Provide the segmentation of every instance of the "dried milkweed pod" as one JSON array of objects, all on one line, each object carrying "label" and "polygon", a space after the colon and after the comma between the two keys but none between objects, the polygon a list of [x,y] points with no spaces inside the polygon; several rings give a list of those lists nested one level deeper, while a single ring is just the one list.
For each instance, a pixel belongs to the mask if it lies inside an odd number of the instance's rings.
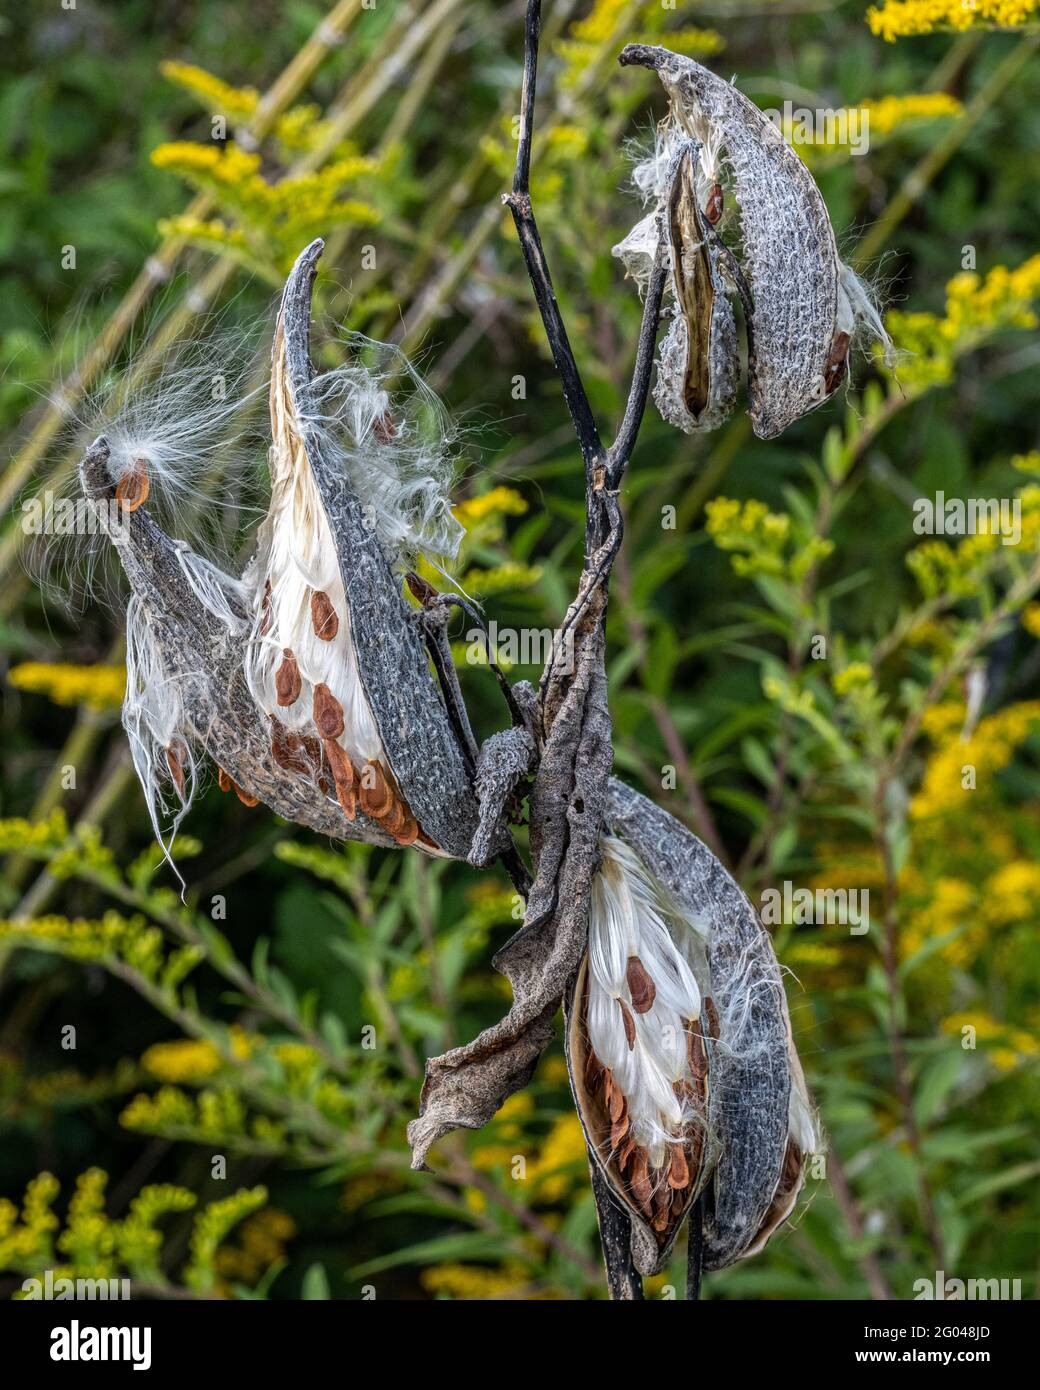
[{"label": "dried milkweed pod", "polygon": [[602,865],[594,881],[590,909],[588,950],[579,968],[567,1010],[567,1054],[575,1100],[590,1149],[610,1189],[632,1219],[632,1254],[639,1272],[650,1275],[660,1269],[691,1206],[710,1176],[717,1148],[708,1128],[713,1042],[706,1030],[705,992],[710,986],[706,945],[694,925],[678,912],[631,847],[622,839],[607,834],[601,840]]},{"label": "dried milkweed pod", "polygon": [[[462,857],[467,853],[476,819],[469,770],[428,663],[420,617],[406,607],[392,561],[393,534],[380,533],[380,515],[400,521],[398,492],[411,490],[422,524],[452,527],[446,501],[431,478],[388,478],[385,491],[369,495],[369,511],[346,475],[330,419],[349,426],[354,448],[368,448],[375,477],[407,443],[393,420],[385,392],[368,375],[338,377],[333,388],[312,374],[309,358],[310,302],[316,267],[323,245],[319,240],[302,252],[287,281],[273,347],[271,397],[271,507],[260,531],[257,553],[242,580],[252,593],[253,627],[245,658],[245,677],[260,709],[283,717],[291,732],[321,740],[342,808],[353,807],[361,824],[366,818],[395,840]],[[379,794],[370,793],[368,771],[378,780]]]},{"label": "dried milkweed pod", "polygon": [[[287,281],[276,328],[271,379],[271,508],[260,530],[256,554],[240,580],[164,534],[149,514],[141,478],[118,500],[119,481],[103,436],[88,450],[80,470],[85,493],[96,501],[123,500],[121,508],[98,511],[131,583],[128,617],[128,689],[123,718],[157,835],[172,792],[175,828],[192,801],[203,751],[219,765],[222,781],[248,805],[262,800],[279,814],[325,834],[386,845],[416,845],[428,853],[466,857],[477,819],[467,750],[429,666],[425,615],[406,606],[401,588],[408,557],[426,543],[446,554],[460,529],[449,511],[445,470],[435,448],[414,439],[406,417],[388,427],[389,398],[381,378],[359,364],[315,377],[309,359],[310,300],[321,241],[302,253]],[[364,771],[377,767],[383,794],[365,799]]]},{"label": "dried milkweed pod", "polygon": [[670,110],[653,158],[645,167],[641,182],[653,189],[661,164],[681,142],[694,138],[710,153],[717,177],[701,206],[706,217],[722,207],[724,180],[730,182],[739,214],[739,233],[743,249],[742,269],[747,281],[749,413],[757,436],[771,439],[805,413],[818,407],[840,385],[849,348],[860,327],[887,344],[886,333],[863,285],[838,256],[833,228],[822,195],[807,168],[764,114],[737,89],[691,59],[657,46],[627,45],[620,57],[621,63],[648,66],[656,70],[669,97]]},{"label": "dried milkweed pod", "polygon": [[[689,140],[677,145],[665,174],[662,160],[653,160],[651,176],[641,184],[645,195],[660,203],[613,251],[641,283],[648,278],[661,242],[668,247],[670,270],[668,289],[673,308],[672,322],[659,350],[654,400],[663,418],[688,433],[716,428],[727,418],[735,403],[738,373],[737,329],[729,297],[735,290],[726,249],[713,228],[707,210],[718,205],[717,183],[711,163],[698,141]],[[659,186],[656,174],[664,173]]]},{"label": "dried milkweed pod", "polygon": [[[611,1187],[632,1218],[632,1252],[636,1267],[644,1274],[659,1270],[695,1195],[703,1193],[704,1268],[717,1269],[758,1251],[793,1210],[808,1155],[819,1150],[821,1141],[792,1039],[784,990],[771,942],[743,893],[710,851],[669,814],[619,781],[611,779],[608,818],[622,840],[605,840],[603,866],[593,894],[589,947],[568,1012],[568,1041],[573,1089],[591,1145]],[[619,981],[618,962],[632,947],[635,931],[638,957],[669,1014],[655,1035],[637,1017],[637,1048],[628,1048],[629,1030],[619,1006],[614,1020],[604,998],[632,1006],[632,997]],[[647,1164],[621,1163],[624,1141],[633,1130],[646,1136]],[[631,1117],[629,1132],[604,1127],[612,1099],[614,1112]],[[612,1094],[606,1097],[599,1051],[607,1052]],[[671,1192],[666,1216],[661,1196],[667,1186]],[[675,1033],[686,1043],[685,1051],[672,1045]]]}]

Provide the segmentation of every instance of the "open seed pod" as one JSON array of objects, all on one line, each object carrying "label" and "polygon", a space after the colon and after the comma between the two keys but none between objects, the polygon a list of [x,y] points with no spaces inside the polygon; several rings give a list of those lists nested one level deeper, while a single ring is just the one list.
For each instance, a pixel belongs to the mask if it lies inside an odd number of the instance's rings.
[{"label": "open seed pod", "polygon": [[709,1099],[717,1019],[710,995],[706,944],[695,927],[680,914],[625,840],[605,834],[601,840],[602,864],[592,887],[588,946],[567,1005],[566,1048],[574,1098],[590,1149],[611,1189],[631,1216],[633,1261],[642,1274],[653,1274],[662,1266],[691,1205],[710,1175],[716,1152],[709,1128]]},{"label": "open seed pod", "polygon": [[705,186],[703,147],[694,139],[677,144],[661,189],[644,186],[648,195],[660,195],[661,209],[650,214],[613,250],[639,282],[647,280],[661,240],[668,244],[670,270],[667,291],[673,307],[672,321],[659,351],[654,400],[663,418],[687,433],[716,429],[731,413],[736,397],[738,362],[736,326],[729,296],[733,291],[726,251],[701,203],[711,204],[713,180]]},{"label": "open seed pod", "polygon": [[[464,757],[430,668],[419,617],[406,607],[400,580],[370,514],[331,451],[321,401],[315,398],[309,352],[311,294],[322,243],[319,239],[300,255],[286,283],[272,353],[271,414],[271,506],[243,581],[252,594],[253,627],[244,665],[250,690],[279,737],[317,741],[328,761],[337,798],[347,817],[364,816],[397,841],[465,858],[476,826],[476,806]],[[390,411],[378,424],[378,433],[391,438],[396,424]]]},{"label": "open seed pod", "polygon": [[[668,937],[695,977],[701,1003],[699,1027],[686,1030],[687,1042],[693,1040],[688,1077],[659,1068],[665,1080],[691,1086],[707,1106],[696,1174],[689,1156],[692,1191],[704,1190],[704,1267],[716,1270],[760,1250],[793,1209],[808,1154],[818,1151],[821,1142],[793,1044],[784,990],[771,941],[739,887],[711,852],[673,817],[618,780],[611,779],[608,817],[656,902],[670,903]],[[572,1086],[591,1145],[613,1188],[632,1217],[634,1263],[644,1275],[660,1268],[690,1203],[669,1211],[669,1224],[656,1231],[637,1192],[617,1178],[617,1154],[609,1133],[604,1146],[602,1111],[632,1114],[631,1073],[613,1078],[610,1096],[593,1068],[591,1080],[576,1075],[576,1062],[584,1063],[596,1035],[582,1012],[581,975],[567,1020]],[[647,952],[640,956],[644,975],[671,1000],[675,987],[665,948],[646,963]],[[590,922],[589,974],[601,927],[604,889],[598,888]],[[634,1095],[635,1109],[642,1112],[649,1085],[642,1083]],[[609,928],[618,940],[631,941],[631,928]],[[645,901],[647,889],[630,888],[630,899]],[[612,873],[606,853],[600,882]],[[640,923],[652,923],[644,905],[638,914]],[[646,937],[662,943],[659,930]]]},{"label": "open seed pod", "polygon": [[708,151],[718,172],[702,211],[713,224],[722,206],[724,181],[730,182],[739,210],[744,272],[749,288],[748,408],[756,435],[764,439],[775,437],[796,419],[822,404],[842,383],[852,340],[861,325],[887,344],[885,332],[865,290],[853,272],[839,261],[834,233],[822,195],[807,168],[769,119],[732,85],[690,59],[660,46],[628,45],[619,56],[623,65],[639,64],[656,70],[668,95],[671,109],[643,182],[654,183],[654,171],[679,143],[694,138]]},{"label": "open seed pod", "polygon": [[[79,469],[85,495],[98,503],[97,516],[117,551],[132,591],[127,610],[127,689],[123,717],[135,766],[144,788],[157,838],[162,839],[160,817],[171,794],[176,807],[174,829],[192,799],[199,755],[205,752],[220,766],[222,782],[250,805],[260,800],[282,817],[336,838],[367,839],[364,826],[349,823],[335,800],[319,794],[315,772],[280,765],[272,756],[270,734],[259,714],[244,678],[242,652],[250,627],[247,595],[242,586],[159,529],[144,506],[129,511],[117,500],[107,441],[100,437],[88,450]],[[377,842],[392,845],[391,837],[380,834]]]},{"label": "open seed pod", "polygon": [[[310,301],[321,240],[304,250],[287,281],[275,332],[271,389],[271,509],[258,537],[258,552],[239,581],[164,534],[147,513],[148,477],[145,463],[130,483],[113,477],[105,439],[94,442],[80,467],[84,491],[95,500],[134,591],[128,609],[128,689],[124,720],[158,837],[160,813],[172,788],[177,808],[173,829],[191,802],[198,749],[219,764],[221,786],[235,788],[247,805],[262,801],[279,814],[329,835],[387,845],[414,845],[432,854],[466,857],[476,823],[476,806],[465,756],[428,663],[422,615],[406,607],[392,545],[375,523],[333,442],[320,379],[314,379],[309,359]],[[373,431],[361,429],[375,403],[384,440],[391,440],[395,426],[383,400],[366,387],[351,405],[359,452]],[[369,498],[405,487],[390,467],[379,476],[378,438],[373,444]],[[339,410],[334,425],[351,425],[350,411]]]}]

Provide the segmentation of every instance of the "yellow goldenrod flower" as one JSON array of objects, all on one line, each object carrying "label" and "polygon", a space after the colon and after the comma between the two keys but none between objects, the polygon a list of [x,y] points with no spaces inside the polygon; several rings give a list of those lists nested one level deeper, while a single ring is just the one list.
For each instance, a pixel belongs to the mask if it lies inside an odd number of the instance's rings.
[{"label": "yellow goldenrod flower", "polygon": [[21,690],[45,695],[57,704],[68,706],[85,706],[100,711],[120,708],[125,692],[126,676],[125,667],[99,664],[81,665],[58,663],[26,662],[12,667],[8,674],[9,684]]},{"label": "yellow goldenrod flower", "polygon": [[191,1083],[207,1079],[222,1066],[222,1059],[215,1046],[207,1040],[185,1039],[172,1042],[155,1044],[146,1050],[141,1059],[142,1067],[158,1079],[173,1084]]},{"label": "yellow goldenrod flower", "polygon": [[859,661],[851,663],[832,677],[832,686],[835,692],[839,697],[843,697],[854,691],[868,688],[873,682],[873,671],[868,662]]},{"label": "yellow goldenrod flower", "polygon": [[259,94],[254,87],[235,88],[200,67],[168,60],[159,66],[164,77],[180,86],[197,98],[204,110],[223,115],[234,122],[247,120],[254,115],[259,101]]},{"label": "yellow goldenrod flower", "polygon": [[881,7],[873,7],[867,11],[867,21],[872,33],[892,43],[898,38],[947,31],[961,32],[970,29],[1012,29],[1020,27],[1037,17],[1038,0],[973,0],[969,6],[962,0],[886,0]]}]

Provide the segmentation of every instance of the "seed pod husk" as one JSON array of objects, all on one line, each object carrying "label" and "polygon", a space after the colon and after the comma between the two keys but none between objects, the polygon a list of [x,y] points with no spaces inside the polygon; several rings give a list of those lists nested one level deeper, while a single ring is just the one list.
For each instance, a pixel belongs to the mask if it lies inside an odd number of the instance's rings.
[{"label": "seed pod husk", "polygon": [[[887,344],[887,337],[865,291],[851,270],[839,261],[833,228],[822,196],[807,167],[764,114],[735,87],[691,59],[662,47],[636,44],[624,48],[619,62],[650,67],[657,72],[668,95],[673,139],[695,138],[723,151],[739,208],[744,271],[750,287],[748,375],[749,410],[756,435],[764,439],[774,438],[796,419],[821,405],[839,384],[838,360],[844,362],[850,337],[861,322]],[[839,335],[846,334],[844,353]]]},{"label": "seed pod husk", "polygon": [[699,147],[693,140],[680,152],[667,208],[667,226],[672,264],[671,288],[677,310],[660,349],[654,400],[663,418],[688,433],[717,428],[730,415],[736,398],[738,367],[736,326],[720,255],[720,245],[699,205],[693,170]]},{"label": "seed pod husk", "polygon": [[[375,745],[358,759],[383,758],[408,809],[392,835],[367,816],[356,817],[353,786],[341,772],[334,799],[307,742],[321,737],[313,722],[310,680],[304,700],[299,651],[278,646],[270,701],[259,706],[247,676],[245,655],[253,642],[274,641],[271,573],[226,576],[154,525],[140,496],[123,482],[119,525],[99,509],[100,523],[116,547],[132,588],[133,639],[147,654],[153,688],[176,697],[176,732],[203,748],[226,773],[229,785],[248,789],[281,816],[337,838],[365,840],[379,845],[416,844],[431,853],[466,858],[476,823],[476,806],[464,757],[426,657],[423,618],[406,607],[390,556],[370,526],[345,471],[325,455],[318,405],[310,397],[309,313],[320,240],[303,252],[287,282],[275,337],[272,407],[294,468],[310,471],[332,539],[327,558],[341,577],[349,611],[337,611],[325,586],[313,583],[308,639],[330,656],[336,641],[347,640],[363,694],[349,712],[353,720],[364,703],[362,724]],[[162,809],[160,769],[171,730],[148,731],[138,690],[127,728],[159,838],[156,806]],[[107,442],[102,436],[87,452],[80,469],[85,494],[100,503],[117,497]],[[275,756],[267,715],[279,711],[295,740],[286,767]]]},{"label": "seed pod husk", "polygon": [[[466,857],[476,824],[476,806],[465,761],[450,722],[443,698],[431,672],[421,628],[422,616],[407,608],[390,559],[342,468],[333,465],[320,424],[322,412],[312,399],[312,372],[309,356],[311,294],[323,243],[319,239],[301,254],[287,280],[275,337],[272,390],[272,427],[296,469],[309,469],[336,553],[331,558],[341,580],[348,613],[335,612],[328,591],[322,589],[337,621],[336,642],[347,641],[352,668],[356,670],[368,728],[374,729],[375,741],[359,752],[369,761],[382,760],[418,826],[414,842],[436,845],[444,854]],[[325,604],[312,600],[312,617],[321,642],[329,641]],[[380,809],[361,781],[360,808],[372,820],[367,806]],[[387,444],[393,439],[392,422],[376,443]],[[257,564],[262,567],[265,543],[263,530]],[[342,696],[333,684],[332,692],[347,708]]]},{"label": "seed pod husk", "polygon": [[616,831],[624,835],[648,869],[687,917],[707,933],[711,986],[702,1001],[701,1025],[710,1065],[707,1134],[717,1147],[710,1185],[706,1193],[703,1232],[705,1269],[719,1269],[758,1250],[793,1209],[805,1157],[819,1148],[820,1140],[793,1041],[782,981],[770,939],[742,891],[708,848],[669,814],[615,778],[611,779],[608,816]]}]

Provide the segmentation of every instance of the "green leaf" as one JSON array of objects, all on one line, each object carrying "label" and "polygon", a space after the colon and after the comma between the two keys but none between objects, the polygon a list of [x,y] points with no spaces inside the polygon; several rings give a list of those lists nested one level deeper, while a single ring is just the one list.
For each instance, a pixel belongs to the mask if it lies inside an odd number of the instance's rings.
[{"label": "green leaf", "polygon": [[328,1301],[331,1296],[328,1278],[323,1265],[317,1262],[310,1265],[303,1277],[301,1289],[301,1296],[304,1301]]}]

